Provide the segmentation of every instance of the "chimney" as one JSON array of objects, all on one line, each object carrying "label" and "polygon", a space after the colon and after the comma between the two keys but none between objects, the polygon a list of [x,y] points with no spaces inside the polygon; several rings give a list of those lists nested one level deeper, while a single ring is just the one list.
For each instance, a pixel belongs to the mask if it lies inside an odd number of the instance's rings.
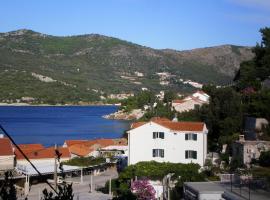
[{"label": "chimney", "polygon": [[178,122],[177,112],[176,114],[175,112],[175,116],[172,121],[174,122]]},{"label": "chimney", "polygon": [[244,135],[239,135],[239,140],[240,142],[244,142],[245,140],[245,139]]}]

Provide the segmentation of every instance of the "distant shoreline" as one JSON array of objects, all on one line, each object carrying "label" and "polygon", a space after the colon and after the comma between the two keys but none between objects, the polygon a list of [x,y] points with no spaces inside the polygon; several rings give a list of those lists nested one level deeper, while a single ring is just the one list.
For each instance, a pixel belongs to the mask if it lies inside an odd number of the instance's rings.
[{"label": "distant shoreline", "polygon": [[20,103],[10,103],[12,104],[4,103],[0,103],[0,106],[53,106],[51,107],[56,106],[54,107],[63,106],[121,106],[118,104],[102,104],[101,103],[93,104],[95,103],[91,104],[36,104]]}]

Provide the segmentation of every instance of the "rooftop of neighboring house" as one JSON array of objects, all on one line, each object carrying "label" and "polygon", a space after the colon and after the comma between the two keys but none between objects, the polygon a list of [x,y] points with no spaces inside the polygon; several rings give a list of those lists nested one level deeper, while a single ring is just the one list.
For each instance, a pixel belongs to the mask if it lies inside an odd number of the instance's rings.
[{"label": "rooftop of neighboring house", "polygon": [[5,137],[1,138],[0,139],[0,156],[12,156],[14,155],[13,148],[11,142],[8,138],[3,138]]},{"label": "rooftop of neighboring house", "polygon": [[[55,147],[51,147],[47,148],[37,149],[32,151],[26,150],[26,151],[22,149],[22,150],[29,159],[46,159],[55,158]],[[69,149],[64,147],[57,147],[57,149],[61,155],[61,158],[68,158],[72,157],[70,155]],[[17,150],[16,152],[15,150],[16,158],[19,160],[25,159],[23,155]]]},{"label": "rooftop of neighboring house", "polygon": [[[73,154],[80,156],[87,156],[92,152],[101,148],[108,147],[106,146],[121,145],[127,145],[127,140],[123,138],[118,138],[120,139],[103,139],[85,140],[81,141],[77,140],[73,145],[69,145],[68,147],[70,152]],[[70,142],[68,141],[66,141],[66,144]]]},{"label": "rooftop of neighboring house", "polygon": [[176,104],[180,104],[190,101],[194,101],[198,103],[203,103],[207,102],[202,100],[198,97],[189,96],[183,99],[177,99],[172,101],[172,103]]},{"label": "rooftop of neighboring house", "polygon": [[88,140],[65,140],[64,145],[65,146],[69,147],[70,146],[75,144],[79,144],[83,142],[86,142]]},{"label": "rooftop of neighboring house", "polygon": [[[194,93],[182,99],[176,99],[171,102],[175,104],[180,104],[190,101],[195,101],[195,102],[203,104],[203,103],[207,103],[209,98],[209,95],[208,95],[204,92],[200,90],[199,90]],[[203,98],[201,97],[204,96]]]},{"label": "rooftop of neighboring house", "polygon": [[[25,154],[32,153],[30,152],[41,150],[45,148],[42,144],[19,144],[18,146]],[[23,156],[17,148],[15,148],[15,154],[18,160],[18,158],[23,158]]]},{"label": "rooftop of neighboring house", "polygon": [[156,123],[164,127],[174,131],[196,131],[200,132],[203,131],[204,127],[205,124],[202,122],[184,122],[170,121],[169,119],[165,118],[153,118],[148,122],[138,122],[132,123],[131,128],[131,129],[135,129],[139,127],[144,125],[145,124],[152,122]]}]

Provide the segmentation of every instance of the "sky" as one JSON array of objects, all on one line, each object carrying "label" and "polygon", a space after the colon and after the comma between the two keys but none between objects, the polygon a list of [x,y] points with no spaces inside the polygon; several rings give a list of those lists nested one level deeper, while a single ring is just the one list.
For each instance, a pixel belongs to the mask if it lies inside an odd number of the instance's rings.
[{"label": "sky", "polygon": [[0,32],[6,32],[21,29],[30,29],[39,32],[52,35],[59,36],[77,35],[95,33],[115,37],[145,46],[160,49],[171,48],[169,49],[183,50],[227,44],[241,45],[246,46],[252,46],[261,41],[260,28],[270,26],[270,0],[0,0]]}]

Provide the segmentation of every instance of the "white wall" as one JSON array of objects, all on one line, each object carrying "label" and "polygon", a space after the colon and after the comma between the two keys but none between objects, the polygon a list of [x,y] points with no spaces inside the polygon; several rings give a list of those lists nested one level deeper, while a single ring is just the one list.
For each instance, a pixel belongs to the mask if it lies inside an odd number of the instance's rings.
[{"label": "white wall", "polygon": [[10,170],[14,169],[14,157],[16,156],[12,155],[10,156],[0,156],[0,169],[1,171]]},{"label": "white wall", "polygon": [[[49,158],[47,159],[30,159],[30,160],[33,164],[48,163],[54,163],[55,161],[55,159],[53,158]],[[19,159],[18,161],[17,159],[17,164],[23,165],[28,164],[30,163],[26,160],[24,159]],[[62,161],[66,161],[70,159],[71,158],[62,158],[60,159],[61,163]]]},{"label": "white wall", "polygon": [[[153,122],[148,123],[135,129],[129,131],[129,164],[135,164],[141,161],[149,161],[154,160],[158,162],[186,163],[197,163],[203,166],[207,153],[207,130],[205,126],[204,133],[198,131],[197,137],[197,141],[189,140],[185,141],[185,133],[189,132],[178,132],[172,131]],[[185,150],[192,150],[197,151],[197,159],[185,159]],[[152,156],[152,149],[164,149],[164,158]],[[153,139],[153,131],[164,132],[164,139],[159,138]]]},{"label": "white wall", "polygon": [[188,100],[182,103],[172,103],[172,105],[175,109],[176,111],[181,113],[182,112],[191,110],[195,109],[195,105],[197,105],[201,106],[203,104],[201,103],[200,103],[191,99],[192,100]]},{"label": "white wall", "polygon": [[202,94],[198,92],[195,93],[191,95],[194,97],[196,97],[203,101],[208,102],[209,100],[209,96],[205,94]]}]

